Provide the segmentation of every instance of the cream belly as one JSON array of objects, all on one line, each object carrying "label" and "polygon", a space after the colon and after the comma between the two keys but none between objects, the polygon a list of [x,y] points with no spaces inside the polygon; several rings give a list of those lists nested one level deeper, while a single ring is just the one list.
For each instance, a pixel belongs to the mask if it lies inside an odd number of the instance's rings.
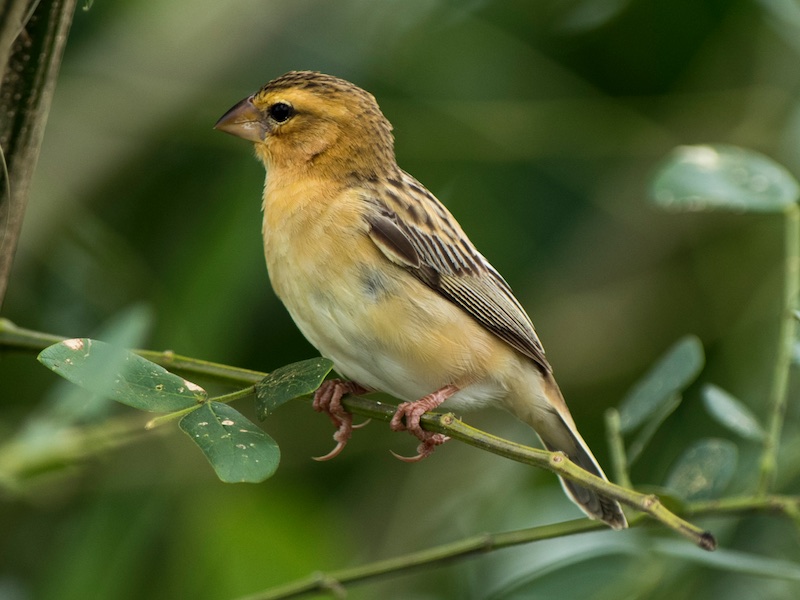
[{"label": "cream belly", "polygon": [[508,361],[520,363],[523,358],[452,303],[446,300],[388,259],[370,240],[368,226],[362,215],[365,203],[357,194],[338,196],[334,211],[329,200],[317,189],[291,184],[278,188],[281,182],[268,179],[264,208],[264,246],[267,265],[273,288],[308,341],[335,364],[336,371],[368,388],[389,393],[402,400],[413,401],[452,383],[462,390],[448,400],[448,406],[478,406],[506,399],[508,383],[495,375],[523,368],[515,364],[509,369]]},{"label": "cream belly", "polygon": [[[371,389],[386,392],[402,400],[414,401],[451,383],[463,388],[446,402],[450,406],[476,407],[503,398],[507,392],[502,384],[477,366],[487,363],[473,352],[482,345],[469,337],[470,333],[482,337],[487,333],[462,311],[392,265],[386,267],[408,281],[394,281],[385,278],[377,289],[373,275],[364,275],[364,268],[349,269],[347,274],[329,273],[310,290],[296,283],[283,284],[279,295],[302,333],[323,355],[333,361],[337,372]],[[354,285],[340,285],[340,276],[352,281]],[[426,297],[423,302],[408,292]],[[414,290],[401,289],[409,284]]]},{"label": "cream belly", "polygon": [[[275,290],[306,339],[334,363],[337,372],[371,389],[388,393],[402,400],[413,401],[452,383],[462,389],[447,401],[449,406],[479,406],[503,398],[507,392],[503,383],[495,379],[485,368],[495,362],[490,355],[495,343],[503,345],[457,307],[439,296],[381,256],[374,257],[386,263],[380,274],[347,258],[333,257],[320,263],[313,273],[302,275],[287,265],[295,262],[287,258],[268,254],[268,270]],[[364,235],[363,242],[372,245],[371,241]],[[503,354],[514,355],[509,347]]]}]

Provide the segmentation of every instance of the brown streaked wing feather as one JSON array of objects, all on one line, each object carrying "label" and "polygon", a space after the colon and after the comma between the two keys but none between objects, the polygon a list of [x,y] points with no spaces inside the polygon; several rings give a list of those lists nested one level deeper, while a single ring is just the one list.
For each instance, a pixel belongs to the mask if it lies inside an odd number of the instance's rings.
[{"label": "brown streaked wing feather", "polygon": [[[432,289],[464,310],[488,330],[530,358],[545,372],[551,371],[540,342],[529,318],[502,277],[473,246],[450,213],[435,197],[410,176],[403,172],[401,180],[390,180],[393,189],[365,195],[363,199],[373,205],[377,212],[368,214],[366,218],[370,228],[370,237],[378,247],[391,261],[404,267],[413,275]],[[420,204],[426,209],[420,212]]]}]

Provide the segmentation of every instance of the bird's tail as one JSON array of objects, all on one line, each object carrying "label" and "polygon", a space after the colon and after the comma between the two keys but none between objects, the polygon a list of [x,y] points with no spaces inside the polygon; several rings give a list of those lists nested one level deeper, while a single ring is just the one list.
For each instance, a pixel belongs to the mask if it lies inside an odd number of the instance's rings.
[{"label": "bird's tail", "polygon": [[[545,411],[539,413],[536,424],[532,423],[547,450],[564,452],[570,460],[590,473],[606,480],[608,480],[586,443],[577,430],[557,385],[552,380],[552,385],[547,386],[548,401]],[[595,492],[572,481],[560,478],[562,486],[567,495],[577,504],[579,508],[591,518],[603,521],[616,531],[627,527],[627,521],[618,502]]]}]

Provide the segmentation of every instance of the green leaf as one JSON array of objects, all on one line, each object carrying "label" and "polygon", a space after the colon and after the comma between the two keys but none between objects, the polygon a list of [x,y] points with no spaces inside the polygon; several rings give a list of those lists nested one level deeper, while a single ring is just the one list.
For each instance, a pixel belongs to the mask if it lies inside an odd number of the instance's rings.
[{"label": "green leaf", "polygon": [[156,412],[171,412],[192,407],[206,399],[207,394],[202,388],[131,352],[103,342],[86,338],[79,338],[64,341],[46,348],[37,356],[40,362],[64,378],[88,390],[141,410]]},{"label": "green leaf", "polygon": [[747,212],[781,212],[790,204],[797,202],[800,191],[800,187],[792,175],[783,167],[765,155],[750,150],[728,145],[699,145],[695,146],[681,146],[675,149],[658,171],[654,180],[651,193],[654,202],[663,208],[686,211],[723,209]]},{"label": "green leaf", "polygon": [[800,564],[788,560],[772,558],[761,555],[722,548],[709,552],[687,544],[682,541],[661,539],[652,541],[652,550],[655,554],[674,557],[684,561],[691,561],[711,568],[720,569],[734,573],[738,576],[749,575],[753,576],[794,581],[800,581]]},{"label": "green leaf", "polygon": [[619,406],[621,432],[626,433],[633,431],[650,417],[674,402],[676,397],[697,377],[704,364],[704,355],[701,341],[696,336],[686,336],[673,345],[659,360],[630,390]]},{"label": "green leaf", "polygon": [[333,368],[333,364],[330,360],[320,357],[290,364],[277,369],[272,372],[256,385],[256,413],[259,419],[264,420],[280,406],[293,399],[313,392],[318,389],[324,379]]},{"label": "green leaf", "polygon": [[766,435],[764,430],[752,412],[740,401],[724,390],[712,384],[703,385],[702,396],[706,409],[717,422],[743,438],[754,441],[762,441]]},{"label": "green leaf", "polygon": [[[48,396],[48,402],[51,407],[47,412],[47,417],[55,421],[58,427],[63,427],[77,421],[89,421],[98,419],[109,411],[114,402],[107,396],[94,393],[89,393],[65,380],[60,380]],[[97,332],[96,339],[102,339],[114,347],[134,348],[142,346],[153,321],[153,311],[145,304],[135,304],[113,315]]]},{"label": "green leaf", "polygon": [[667,478],[666,487],[672,490],[681,497],[687,500],[693,500],[717,497],[725,490],[735,474],[738,456],[736,445],[728,440],[707,438],[696,442],[690,446],[676,462],[672,468]]},{"label": "green leaf", "polygon": [[267,434],[233,408],[225,404],[213,401],[205,403],[199,408],[184,416],[179,423],[180,427],[201,449],[221,480],[226,483],[247,482],[256,483],[261,482],[273,475],[280,461],[280,451],[276,442]]}]

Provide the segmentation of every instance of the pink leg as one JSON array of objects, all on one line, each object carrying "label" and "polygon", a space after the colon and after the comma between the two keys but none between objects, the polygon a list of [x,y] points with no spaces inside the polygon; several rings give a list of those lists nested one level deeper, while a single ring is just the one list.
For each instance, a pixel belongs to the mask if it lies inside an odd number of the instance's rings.
[{"label": "pink leg", "polygon": [[421,442],[417,449],[418,455],[411,457],[403,457],[393,453],[397,458],[406,462],[416,462],[425,458],[431,454],[437,446],[451,439],[444,435],[423,430],[420,425],[420,419],[423,414],[437,408],[448,398],[458,391],[458,387],[454,385],[448,385],[414,402],[405,402],[400,404],[390,423],[392,430],[397,431],[407,430],[418,438]]},{"label": "pink leg", "polygon": [[340,379],[333,379],[324,381],[315,393],[312,405],[315,411],[327,413],[337,430],[333,437],[337,444],[332,451],[322,457],[314,457],[315,460],[324,461],[334,458],[341,452],[349,440],[354,428],[352,421],[352,414],[346,411],[341,402],[342,397],[348,394],[358,395],[368,392],[368,389],[353,381],[344,381]]}]

